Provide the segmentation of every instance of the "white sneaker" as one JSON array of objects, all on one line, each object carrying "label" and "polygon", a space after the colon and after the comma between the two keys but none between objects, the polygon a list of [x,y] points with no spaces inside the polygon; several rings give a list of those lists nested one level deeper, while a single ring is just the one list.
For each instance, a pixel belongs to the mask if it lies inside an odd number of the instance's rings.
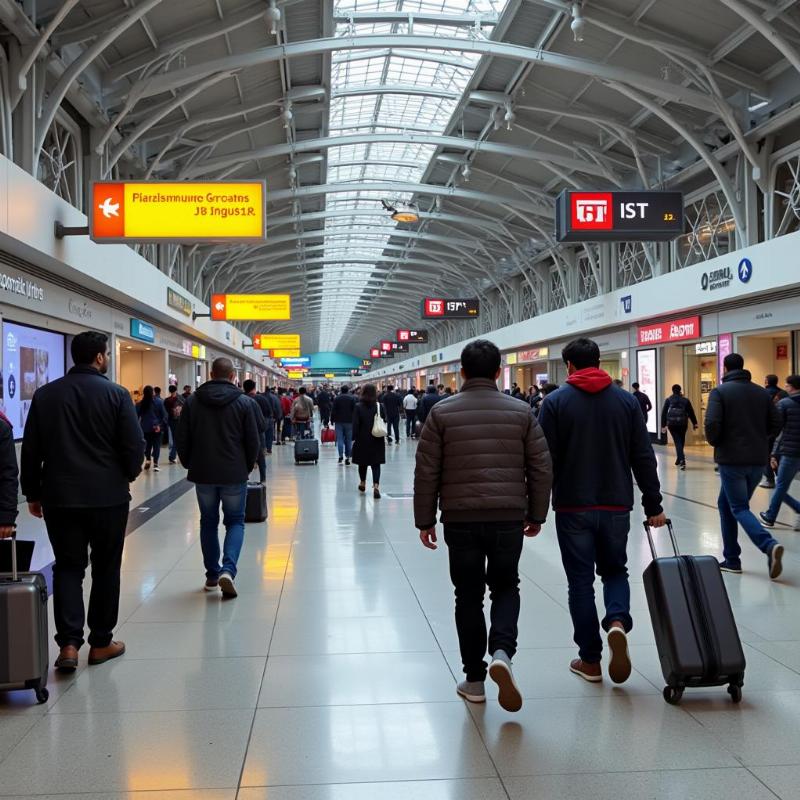
[{"label": "white sneaker", "polygon": [[153,469],[155,473],[156,472],[160,472],[160,469],[158,465],[154,465]]},{"label": "white sneaker", "polygon": [[222,573],[219,577],[219,586],[221,591],[224,596],[233,598],[238,596],[237,590],[236,590],[233,577],[227,573]]}]

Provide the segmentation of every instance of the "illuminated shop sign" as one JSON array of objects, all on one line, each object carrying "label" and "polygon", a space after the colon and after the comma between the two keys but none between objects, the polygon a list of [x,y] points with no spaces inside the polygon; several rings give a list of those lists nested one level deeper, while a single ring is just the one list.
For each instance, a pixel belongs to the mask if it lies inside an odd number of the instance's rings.
[{"label": "illuminated shop sign", "polygon": [[676,342],[700,338],[701,319],[699,315],[669,322],[646,326],[638,328],[638,345],[643,345]]},{"label": "illuminated shop sign", "polygon": [[422,317],[428,319],[455,319],[474,318],[479,316],[479,300],[475,298],[467,299],[425,298],[422,305]]},{"label": "illuminated shop sign", "polygon": [[683,194],[679,192],[580,192],[564,190],[556,201],[556,238],[560,242],[627,241],[670,241],[683,234]]}]

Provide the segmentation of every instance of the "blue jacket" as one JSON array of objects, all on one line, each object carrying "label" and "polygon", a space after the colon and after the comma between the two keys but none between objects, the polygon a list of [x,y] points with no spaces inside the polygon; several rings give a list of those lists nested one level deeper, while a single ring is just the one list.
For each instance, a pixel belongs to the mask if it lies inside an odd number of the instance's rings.
[{"label": "blue jacket", "polygon": [[642,494],[642,502],[646,516],[653,516],[662,512],[660,488],[656,460],[639,403],[631,394],[614,386],[609,375],[598,368],[575,372],[562,387],[547,396],[542,403],[539,418],[550,448],[554,471],[553,504],[556,511],[632,509],[634,505],[632,471]]},{"label": "blue jacket", "polygon": [[159,426],[163,429],[168,423],[168,416],[162,399],[154,396],[152,404],[148,410],[143,413],[141,409],[141,402],[136,405],[136,410],[143,433],[152,433],[155,426]]},{"label": "blue jacket", "polygon": [[783,399],[778,403],[777,408],[783,424],[782,431],[775,443],[773,450],[774,455],[795,458],[800,457],[800,394],[794,394]]}]

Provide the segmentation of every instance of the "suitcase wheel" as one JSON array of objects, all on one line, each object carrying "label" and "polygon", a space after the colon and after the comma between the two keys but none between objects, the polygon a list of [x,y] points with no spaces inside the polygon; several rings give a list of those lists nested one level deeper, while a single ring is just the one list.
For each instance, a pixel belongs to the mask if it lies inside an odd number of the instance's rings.
[{"label": "suitcase wheel", "polygon": [[742,686],[732,684],[728,686],[728,692],[731,696],[733,702],[737,704],[741,702],[742,698]]},{"label": "suitcase wheel", "polygon": [[35,696],[38,704],[43,704],[47,702],[49,698],[49,693],[48,689],[44,688],[40,688],[35,690]]},{"label": "suitcase wheel", "polygon": [[663,689],[663,696],[666,702],[672,705],[678,705],[683,695],[684,690],[681,686],[680,688],[667,686]]},{"label": "suitcase wheel", "polygon": [[295,459],[295,464],[298,465],[300,464],[300,460],[299,459]]},{"label": "suitcase wheel", "polygon": [[318,462],[316,459],[314,462],[315,466],[316,464],[317,466]]}]

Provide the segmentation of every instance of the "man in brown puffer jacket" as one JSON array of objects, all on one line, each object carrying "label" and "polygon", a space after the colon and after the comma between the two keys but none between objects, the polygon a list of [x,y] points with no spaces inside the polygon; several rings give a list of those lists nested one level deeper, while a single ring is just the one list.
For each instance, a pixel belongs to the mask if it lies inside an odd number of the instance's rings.
[{"label": "man in brown puffer jacket", "polygon": [[487,635],[482,606],[487,584],[491,593],[491,628],[487,642],[492,659],[487,672],[499,687],[499,702],[505,710],[518,711],[523,702],[511,670],[511,661],[516,651],[520,604],[518,567],[524,536],[537,536],[546,518],[552,482],[552,466],[547,442],[528,404],[498,391],[496,381],[500,374],[501,355],[497,347],[487,340],[476,340],[465,347],[461,355],[461,373],[465,381],[460,392],[434,405],[425,422],[417,452],[414,491],[415,520],[423,546],[437,549],[436,518],[438,503],[449,553],[451,579],[455,588],[455,619],[466,680],[457,686],[458,694],[471,702],[485,702]]}]

